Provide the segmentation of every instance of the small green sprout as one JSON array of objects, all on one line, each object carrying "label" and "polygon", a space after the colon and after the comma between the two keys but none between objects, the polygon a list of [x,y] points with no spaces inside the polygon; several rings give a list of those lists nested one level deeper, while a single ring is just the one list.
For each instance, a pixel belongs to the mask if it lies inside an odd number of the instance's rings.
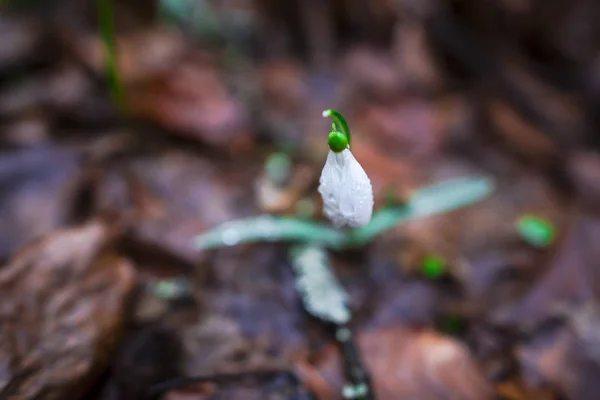
[{"label": "small green sprout", "polygon": [[447,266],[445,260],[439,256],[433,255],[429,255],[424,258],[421,270],[424,276],[430,279],[436,279],[441,277],[446,274],[447,270]]},{"label": "small green sprout", "polygon": [[555,230],[554,226],[551,222],[544,218],[529,214],[527,214],[518,219],[516,223],[516,228],[521,238],[532,246],[539,248],[545,248],[549,246],[553,243],[555,236]]}]

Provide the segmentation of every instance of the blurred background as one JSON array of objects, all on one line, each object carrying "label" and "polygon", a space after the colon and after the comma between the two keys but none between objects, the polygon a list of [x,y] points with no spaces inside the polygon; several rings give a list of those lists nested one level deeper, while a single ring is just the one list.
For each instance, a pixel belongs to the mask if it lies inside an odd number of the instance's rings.
[{"label": "blurred background", "polygon": [[327,324],[307,315],[297,294],[286,243],[259,243],[203,251],[195,247],[193,237],[228,221],[269,213],[325,222],[317,185],[328,151],[325,140],[332,123],[320,114],[329,107],[342,111],[352,130],[352,151],[373,182],[376,209],[406,201],[418,188],[451,178],[485,174],[495,181],[495,191],[486,199],[463,209],[403,224],[379,236],[368,245],[331,253],[331,267],[348,294],[357,346],[378,399],[480,399],[535,400],[600,398],[600,216],[600,2],[593,0],[112,0],[1,0],[0,5],[0,353],[0,399],[142,399],[152,386],[176,377],[205,376],[203,382],[169,388],[163,398],[171,400],[230,399],[341,399],[345,378],[342,357]]}]

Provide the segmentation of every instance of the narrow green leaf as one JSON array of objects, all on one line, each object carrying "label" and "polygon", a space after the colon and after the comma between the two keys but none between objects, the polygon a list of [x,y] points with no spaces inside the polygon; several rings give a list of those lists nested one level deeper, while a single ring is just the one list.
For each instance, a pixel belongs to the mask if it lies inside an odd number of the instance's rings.
[{"label": "narrow green leaf", "polygon": [[456,209],[474,203],[488,196],[493,191],[493,184],[490,179],[482,177],[470,177],[451,180],[425,188],[416,192],[407,204],[387,207],[375,213],[370,223],[364,227],[351,230],[338,230],[323,224],[311,222],[291,217],[275,217],[266,215],[228,222],[196,237],[195,244],[200,249],[206,249],[260,241],[275,242],[283,241],[290,242],[316,243],[334,249],[341,249],[365,245],[383,232],[408,221]]},{"label": "narrow green leaf", "polygon": [[350,234],[349,245],[364,245],[383,232],[408,221],[450,211],[478,202],[492,193],[494,186],[491,179],[484,177],[461,177],[433,185],[419,190],[411,198],[406,205],[389,206],[375,213],[370,223],[364,227],[356,229]]},{"label": "narrow green leaf", "polygon": [[340,246],[345,237],[343,232],[319,223],[315,223],[287,217],[275,217],[266,215],[223,223],[218,227],[196,237],[195,244],[200,250],[260,241],[273,242],[285,241],[292,242],[312,242],[335,248]]},{"label": "narrow green leaf", "polygon": [[448,212],[471,204],[481,200],[489,195],[493,190],[494,185],[490,178],[482,177],[462,177],[453,179],[429,186],[420,190],[415,193],[408,203],[413,218],[418,217],[424,217],[444,212]]},{"label": "narrow green leaf", "polygon": [[113,9],[112,4],[113,0],[99,0],[99,19],[100,31],[105,51],[105,70],[110,92],[114,102],[120,111],[125,110],[125,101],[123,89],[118,69],[118,64],[116,40],[116,30],[115,32]]},{"label": "narrow green leaf", "polygon": [[552,244],[555,236],[555,230],[553,224],[547,220],[533,215],[523,215],[517,222],[516,227],[519,234],[525,241],[535,247],[544,248]]}]

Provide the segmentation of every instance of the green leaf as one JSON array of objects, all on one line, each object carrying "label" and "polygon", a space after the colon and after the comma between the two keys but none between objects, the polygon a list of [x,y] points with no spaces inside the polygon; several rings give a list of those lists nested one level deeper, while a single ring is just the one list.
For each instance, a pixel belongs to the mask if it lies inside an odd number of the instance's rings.
[{"label": "green leaf", "polygon": [[195,238],[195,244],[200,249],[207,249],[246,243],[265,241],[270,242],[291,242],[316,243],[334,249],[341,249],[365,245],[382,233],[400,224],[413,220],[456,209],[476,202],[488,196],[493,190],[493,184],[490,179],[483,177],[469,177],[450,180],[417,191],[406,204],[387,207],[375,213],[369,224],[363,227],[351,230],[338,230],[323,224],[290,217],[276,217],[266,215],[228,222]]},{"label": "green leaf", "polygon": [[533,215],[523,215],[517,222],[516,227],[518,232],[522,239],[533,246],[540,248],[545,248],[552,244],[555,236],[555,230],[553,224],[547,220]]},{"label": "green leaf", "polygon": [[429,186],[420,190],[415,193],[408,203],[408,207],[413,218],[419,218],[450,211],[466,206],[481,200],[493,192],[494,185],[490,178],[482,177],[462,177],[453,179]]},{"label": "green leaf", "polygon": [[493,192],[494,186],[491,179],[484,177],[462,177],[440,183],[418,190],[405,205],[389,206],[375,213],[370,223],[364,227],[358,228],[351,233],[349,243],[353,245],[364,245],[383,232],[403,223],[416,219],[423,218],[433,215],[454,210],[474,203],[483,199]]},{"label": "green leaf", "polygon": [[273,242],[287,241],[292,242],[314,242],[330,247],[339,247],[345,238],[344,233],[335,229],[322,224],[310,222],[290,217],[275,217],[266,215],[223,223],[218,227],[196,237],[195,244],[200,250],[260,241]]}]

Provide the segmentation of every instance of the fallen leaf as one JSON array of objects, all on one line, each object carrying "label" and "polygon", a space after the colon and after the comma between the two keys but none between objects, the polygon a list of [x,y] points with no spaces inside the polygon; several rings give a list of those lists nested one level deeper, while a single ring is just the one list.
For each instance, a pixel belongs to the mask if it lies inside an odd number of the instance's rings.
[{"label": "fallen leaf", "polygon": [[232,97],[225,85],[216,67],[205,61],[191,58],[182,60],[167,71],[135,87],[129,88],[127,93],[129,109],[134,115],[152,120],[182,136],[203,141],[215,146],[241,146],[250,141],[249,134],[245,126],[246,120],[245,111],[241,104]]},{"label": "fallen leaf", "polygon": [[[393,326],[358,334],[357,339],[363,360],[369,370],[376,397],[381,400],[406,399],[418,399],[422,400],[439,399],[483,400],[493,398],[493,389],[487,381],[466,347],[458,341],[431,331],[415,330],[399,326]],[[340,368],[339,355],[332,354],[317,365],[320,374],[324,376],[337,393],[341,393],[343,382]]]},{"label": "fallen leaf", "polygon": [[124,327],[124,309],[125,299],[135,283],[134,272],[130,263],[109,250],[115,236],[110,227],[97,220],[77,228],[56,232],[26,248],[0,270],[0,387],[0,397],[25,399],[77,399],[81,397],[106,366]]},{"label": "fallen leaf", "polygon": [[365,361],[370,370],[378,398],[383,399],[394,399],[401,397],[420,399],[453,398],[480,400],[492,398],[492,390],[466,348],[460,342],[433,332],[405,332],[395,329],[387,329],[382,331],[364,334],[359,337],[360,346],[364,354]]}]

